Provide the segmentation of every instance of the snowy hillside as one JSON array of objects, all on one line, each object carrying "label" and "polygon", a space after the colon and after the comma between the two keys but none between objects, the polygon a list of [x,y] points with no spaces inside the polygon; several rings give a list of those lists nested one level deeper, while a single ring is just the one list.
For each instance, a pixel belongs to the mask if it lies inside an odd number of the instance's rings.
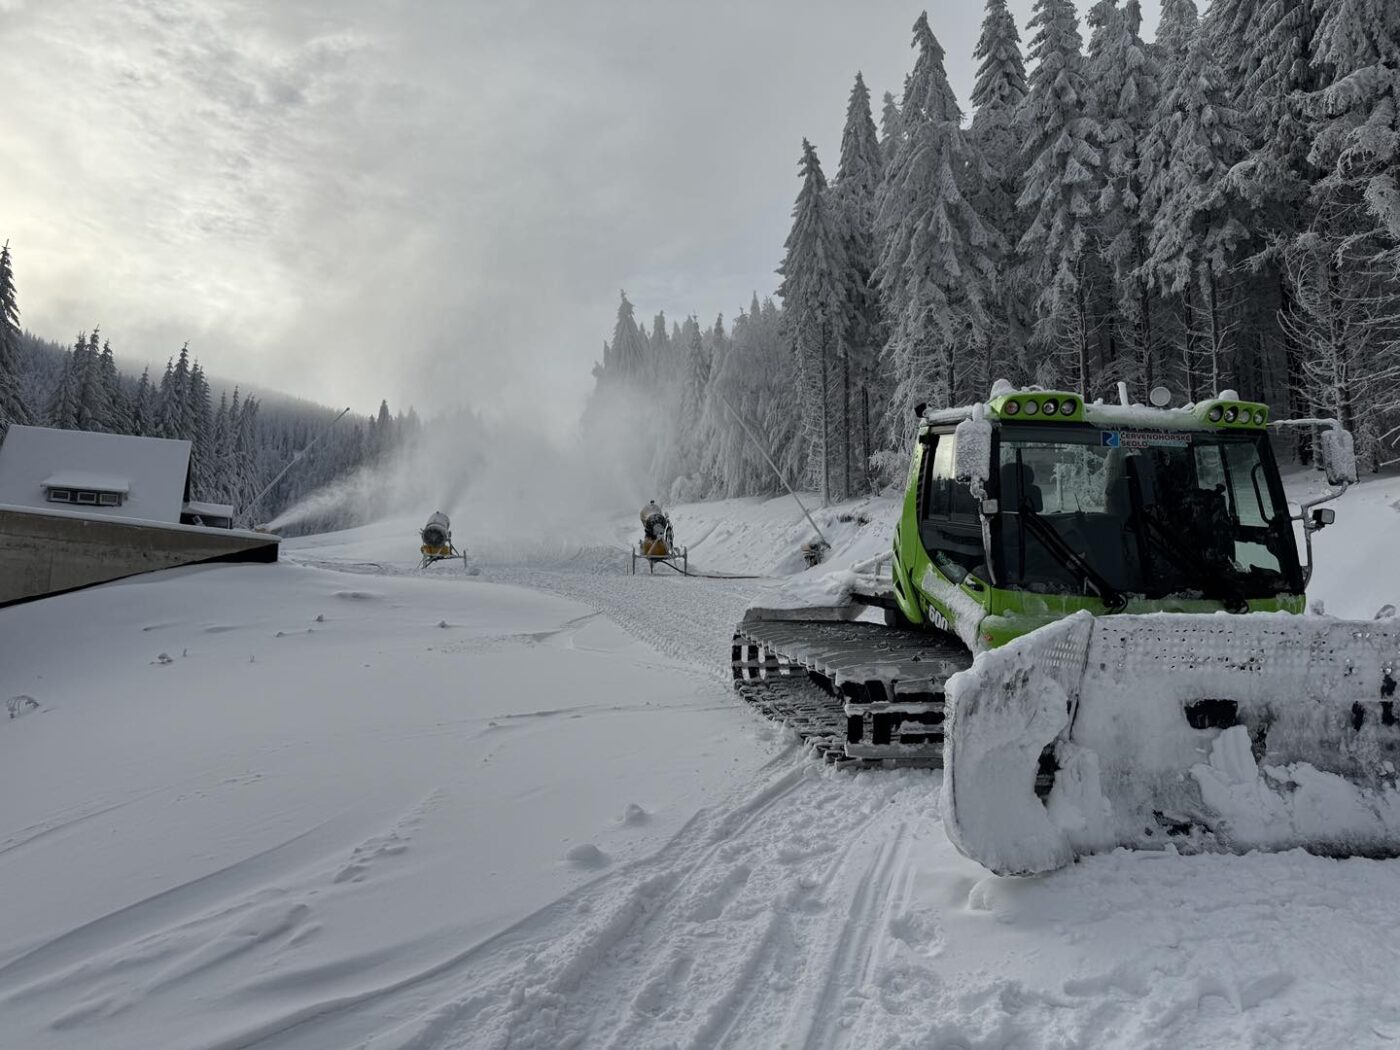
[{"label": "snowy hillside", "polygon": [[[291,542],[278,566],[177,570],[0,611],[2,694],[31,696],[0,729],[0,990],[6,1047],[74,1047],[652,1047],[755,1048],[1392,1046],[1400,1035],[1395,986],[1398,864],[1289,854],[1240,857],[1113,853],[1036,880],[998,879],[957,854],[940,825],[939,772],[839,773],[819,764],[734,699],[726,681],[728,630],[764,580],[625,575],[634,519],[622,515],[557,535],[474,536],[470,521],[453,522],[483,571],[475,577],[447,564],[416,572],[416,519]],[[1393,551],[1400,481],[1362,484],[1337,504],[1338,523],[1317,538],[1319,576],[1311,590],[1335,614],[1368,616],[1400,595]],[[677,532],[701,570],[744,575],[788,571],[807,530],[792,502],[743,500],[678,508]],[[893,500],[823,512],[841,560],[885,548]]]}]

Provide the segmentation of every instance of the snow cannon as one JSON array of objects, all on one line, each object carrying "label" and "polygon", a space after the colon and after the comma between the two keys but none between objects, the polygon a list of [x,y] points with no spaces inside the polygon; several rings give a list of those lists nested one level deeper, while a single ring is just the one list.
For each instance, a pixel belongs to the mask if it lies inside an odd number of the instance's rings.
[{"label": "snow cannon", "polygon": [[440,511],[435,511],[420,532],[420,553],[422,557],[420,568],[425,568],[436,562],[460,557],[466,567],[467,561],[466,554],[453,546],[450,520],[447,515]]},{"label": "snow cannon", "polygon": [[646,564],[650,573],[654,573],[658,564],[667,565],[683,575],[688,575],[688,550],[676,544],[671,521],[653,501],[642,512],[643,535],[631,552],[630,573],[636,574],[639,562]]}]

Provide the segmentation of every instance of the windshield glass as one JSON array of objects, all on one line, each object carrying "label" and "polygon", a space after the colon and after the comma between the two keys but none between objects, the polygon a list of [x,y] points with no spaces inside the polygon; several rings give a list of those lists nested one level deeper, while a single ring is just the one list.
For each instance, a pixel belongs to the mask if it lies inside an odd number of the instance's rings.
[{"label": "windshield glass", "polygon": [[[1001,428],[997,482],[1001,507],[996,537],[999,578],[1009,587],[1034,591],[1082,594],[1095,592],[1084,571],[1064,555],[1066,546],[1116,591],[1153,597],[1200,596],[1232,601],[1302,591],[1292,531],[1265,435],[1210,432],[1167,433],[1047,427]],[[1064,542],[1058,545],[1045,526]]]}]

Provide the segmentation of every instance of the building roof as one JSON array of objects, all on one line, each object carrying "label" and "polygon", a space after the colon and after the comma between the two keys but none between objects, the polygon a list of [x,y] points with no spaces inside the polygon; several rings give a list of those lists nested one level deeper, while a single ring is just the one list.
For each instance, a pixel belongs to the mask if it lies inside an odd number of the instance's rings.
[{"label": "building roof", "polygon": [[234,509],[233,505],[189,500],[183,504],[183,512],[187,514],[193,514],[205,517],[211,517],[233,519]]},{"label": "building roof", "polygon": [[41,509],[53,508],[46,495],[46,488],[80,488],[125,494],[121,507],[101,507],[99,515],[178,523],[185,495],[191,447],[188,441],[11,425],[0,447],[0,504]]}]

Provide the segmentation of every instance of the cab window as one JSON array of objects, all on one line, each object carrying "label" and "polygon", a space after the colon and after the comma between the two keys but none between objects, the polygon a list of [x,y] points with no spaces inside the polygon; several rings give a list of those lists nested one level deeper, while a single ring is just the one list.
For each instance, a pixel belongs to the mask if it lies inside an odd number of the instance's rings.
[{"label": "cab window", "polygon": [[958,482],[954,435],[950,433],[929,435],[932,445],[925,456],[920,521],[920,534],[925,548],[940,570],[952,580],[959,582],[971,571],[985,576],[985,557],[977,501],[966,484]]}]

